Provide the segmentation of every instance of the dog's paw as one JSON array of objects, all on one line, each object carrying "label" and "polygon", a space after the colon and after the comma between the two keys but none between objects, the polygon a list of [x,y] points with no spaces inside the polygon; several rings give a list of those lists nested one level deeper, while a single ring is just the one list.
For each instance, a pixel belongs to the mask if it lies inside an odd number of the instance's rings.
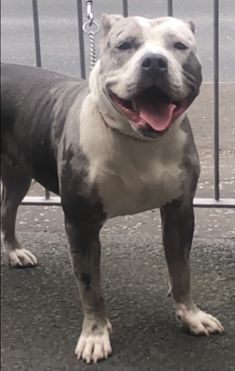
[{"label": "dog's paw", "polygon": [[112,330],[111,323],[107,320],[106,325],[100,324],[94,321],[84,321],[83,328],[82,332],[78,341],[75,351],[75,353],[78,359],[83,359],[87,363],[92,363],[90,362],[96,363],[100,360],[107,359],[110,354],[111,356],[112,350],[110,340],[110,334]]},{"label": "dog's paw", "polygon": [[203,311],[196,307],[192,309],[188,309],[183,304],[177,308],[176,312],[176,316],[178,320],[182,323],[184,327],[188,328],[191,333],[195,335],[204,335],[209,336],[210,334],[221,333],[225,330],[220,322],[220,321],[211,315]]},{"label": "dog's paw", "polygon": [[17,248],[9,252],[8,258],[9,260],[9,265],[12,267],[18,268],[19,267],[31,267],[36,265],[37,264],[37,260],[35,256],[30,252],[28,250],[24,249]]}]

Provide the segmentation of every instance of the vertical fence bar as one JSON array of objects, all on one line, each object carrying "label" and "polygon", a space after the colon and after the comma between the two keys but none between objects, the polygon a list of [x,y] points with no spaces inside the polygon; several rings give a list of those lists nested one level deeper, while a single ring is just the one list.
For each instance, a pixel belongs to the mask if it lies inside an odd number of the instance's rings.
[{"label": "vertical fence bar", "polygon": [[45,196],[46,200],[50,199],[50,191],[49,190],[45,188]]},{"label": "vertical fence bar", "polygon": [[217,202],[220,198],[219,179],[219,4],[218,0],[214,0],[213,9],[213,36],[214,68],[214,85],[213,83],[214,91],[214,147],[214,197]]},{"label": "vertical fence bar", "polygon": [[124,17],[128,17],[128,0],[123,0],[122,4],[123,2],[123,15]]},{"label": "vertical fence bar", "polygon": [[[43,66],[42,65],[41,53],[40,38],[39,21],[38,10],[38,5],[37,0],[32,0],[33,17],[34,31],[35,47],[36,61],[36,65],[39,67]],[[45,189],[45,197],[47,200],[50,199],[50,194],[49,190]]]},{"label": "vertical fence bar", "polygon": [[40,68],[42,64],[41,59],[41,54],[40,39],[39,26],[38,7],[37,0],[32,0],[33,18],[34,31],[35,47],[36,61],[36,65]]},{"label": "vertical fence bar", "polygon": [[168,16],[173,16],[173,0],[168,0],[167,6],[167,10]]},{"label": "vertical fence bar", "polygon": [[80,64],[81,78],[85,79],[86,77],[85,55],[84,39],[83,26],[83,15],[82,0],[77,0],[77,12],[78,30],[79,47],[80,59]]}]

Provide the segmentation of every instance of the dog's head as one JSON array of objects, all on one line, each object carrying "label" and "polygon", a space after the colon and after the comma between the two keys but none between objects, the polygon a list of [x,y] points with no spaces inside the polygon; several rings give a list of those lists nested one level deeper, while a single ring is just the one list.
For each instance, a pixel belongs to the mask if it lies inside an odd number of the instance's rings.
[{"label": "dog's head", "polygon": [[175,18],[167,17],[152,19],[147,19],[140,17],[131,17],[127,18],[117,15],[103,15],[102,20],[103,34],[101,44],[100,58],[91,74],[90,81],[91,92],[107,123],[118,130],[130,135],[146,138],[154,138],[167,131],[184,112],[198,94],[201,81],[201,67],[197,56],[196,43],[194,35],[194,25],[190,22],[185,22]]}]

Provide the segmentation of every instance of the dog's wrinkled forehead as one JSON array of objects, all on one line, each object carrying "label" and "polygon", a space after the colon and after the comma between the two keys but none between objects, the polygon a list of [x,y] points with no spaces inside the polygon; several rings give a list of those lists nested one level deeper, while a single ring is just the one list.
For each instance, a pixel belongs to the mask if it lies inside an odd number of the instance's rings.
[{"label": "dog's wrinkled forehead", "polygon": [[119,41],[123,40],[128,39],[129,36],[134,37],[136,40],[143,41],[144,37],[142,28],[138,22],[135,17],[123,18],[125,17],[119,16],[108,16],[108,20],[107,18],[103,21],[104,29],[104,36],[108,36],[107,37],[106,39],[107,43],[106,45],[110,47],[114,45]]},{"label": "dog's wrinkled forehead", "polygon": [[109,48],[117,46],[119,42],[126,41],[134,42],[139,46],[146,42],[158,44],[164,43],[165,47],[170,40],[187,41],[189,47],[193,47],[195,45],[194,30],[194,26],[191,22],[187,22],[171,17],[164,17],[153,19],[148,19],[141,17],[132,17],[124,18],[123,16],[115,15],[103,15],[102,19],[103,35],[103,46]]}]

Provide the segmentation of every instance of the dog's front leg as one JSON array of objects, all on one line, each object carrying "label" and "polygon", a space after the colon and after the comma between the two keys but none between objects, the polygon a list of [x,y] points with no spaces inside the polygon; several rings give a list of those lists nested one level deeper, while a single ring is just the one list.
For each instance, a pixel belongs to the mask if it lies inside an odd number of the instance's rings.
[{"label": "dog's front leg", "polygon": [[190,272],[189,259],[194,229],[194,215],[192,202],[173,201],[172,203],[167,205],[161,209],[162,224],[163,232],[163,241],[170,279],[172,287],[171,290],[175,302],[176,316],[179,321],[195,335],[207,335],[218,332],[220,333],[223,331],[223,327],[219,321],[213,316],[202,311],[194,303],[190,294]]},{"label": "dog's front leg", "polygon": [[111,328],[111,324],[106,316],[104,302],[101,292],[100,283],[100,245],[99,234],[100,226],[83,223],[75,223],[65,217],[65,225],[70,247],[71,258],[80,294],[84,316],[82,331],[75,350],[78,359],[83,359],[88,363],[92,362],[96,363],[97,361],[108,357],[111,352],[110,338]]}]

